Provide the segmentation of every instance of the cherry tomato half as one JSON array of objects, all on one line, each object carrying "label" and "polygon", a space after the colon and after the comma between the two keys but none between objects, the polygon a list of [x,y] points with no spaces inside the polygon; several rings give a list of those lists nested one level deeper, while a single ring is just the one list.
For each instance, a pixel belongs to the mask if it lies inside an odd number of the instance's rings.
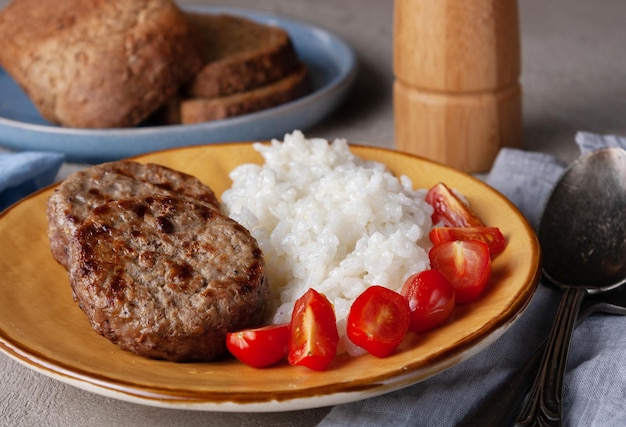
[{"label": "cherry tomato half", "polygon": [[287,356],[290,335],[289,324],[280,324],[242,330],[237,332],[227,333],[226,344],[229,351],[240,361],[250,366],[257,368],[267,367],[276,363]]},{"label": "cherry tomato half", "polygon": [[293,365],[305,366],[313,370],[321,371],[326,369],[336,355],[339,339],[334,308],[325,296],[313,289],[309,289],[305,294],[296,301],[290,323],[291,335],[288,356],[288,362]]},{"label": "cherry tomato half", "polygon": [[426,202],[430,204],[433,208],[432,220],[433,224],[441,224],[445,226],[454,227],[485,226],[482,222],[472,211],[467,204],[443,183],[439,183],[429,189],[425,198]]},{"label": "cherry tomato half", "polygon": [[434,246],[429,252],[431,267],[439,271],[448,279],[455,289],[456,303],[463,304],[471,302],[479,298],[485,288],[491,273],[491,260],[488,247],[484,242],[476,240],[444,242]]},{"label": "cherry tomato half", "polygon": [[409,330],[417,333],[426,331],[434,328],[444,323],[450,318],[453,313],[455,305],[455,292],[451,283],[437,270],[429,269],[413,275],[406,280],[401,290],[401,294],[405,297],[409,305],[410,311],[410,323]]},{"label": "cherry tomato half", "polygon": [[506,246],[506,241],[499,228],[495,227],[477,226],[479,227],[437,227],[432,229],[429,234],[431,242],[435,245],[446,241],[463,240],[478,240],[482,241],[488,245],[491,258],[502,252]]},{"label": "cherry tomato half", "polygon": [[385,357],[391,354],[398,346],[404,337],[408,329],[410,320],[408,303],[404,297],[391,289],[376,285],[368,288],[356,298],[352,305],[347,318],[347,336],[355,344],[361,347],[373,355],[379,357]]}]

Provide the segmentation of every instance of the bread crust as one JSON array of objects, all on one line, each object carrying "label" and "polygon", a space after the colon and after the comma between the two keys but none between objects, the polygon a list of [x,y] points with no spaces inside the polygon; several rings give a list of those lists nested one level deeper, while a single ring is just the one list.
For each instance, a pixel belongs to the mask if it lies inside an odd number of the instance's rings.
[{"label": "bread crust", "polygon": [[193,98],[180,100],[178,108],[174,107],[174,111],[178,110],[180,114],[180,123],[185,124],[191,124],[222,119],[255,112],[288,102],[304,95],[310,90],[310,84],[308,76],[308,68],[304,65],[300,65],[297,71],[286,77],[268,85],[249,91],[218,98]]},{"label": "bread crust", "polygon": [[167,100],[200,69],[203,63],[197,42],[184,15],[171,0],[15,0],[0,13],[0,64],[25,91],[46,119],[64,126],[82,128],[105,128],[134,126],[138,124]]},{"label": "bread crust", "polygon": [[192,97],[211,98],[224,96],[246,91],[269,84],[295,72],[300,64],[288,33],[281,28],[257,23],[245,18],[227,15],[216,15],[193,13],[187,13],[187,18],[202,43],[204,66],[184,87],[184,93]]}]

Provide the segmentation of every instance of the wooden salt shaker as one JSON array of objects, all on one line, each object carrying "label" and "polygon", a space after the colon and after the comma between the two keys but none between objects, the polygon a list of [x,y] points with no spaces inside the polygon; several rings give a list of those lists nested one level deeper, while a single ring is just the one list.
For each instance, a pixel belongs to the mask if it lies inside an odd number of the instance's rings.
[{"label": "wooden salt shaker", "polygon": [[395,0],[393,60],[395,79],[393,90],[396,140],[396,148],[437,161],[467,172],[480,172],[489,170],[500,148],[522,146],[522,113],[521,88],[519,83],[520,65],[519,18],[516,0]]}]

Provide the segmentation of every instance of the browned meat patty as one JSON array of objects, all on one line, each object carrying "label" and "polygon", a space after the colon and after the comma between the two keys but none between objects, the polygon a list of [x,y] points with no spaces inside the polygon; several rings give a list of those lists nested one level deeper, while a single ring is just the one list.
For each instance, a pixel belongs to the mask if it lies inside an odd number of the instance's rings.
[{"label": "browned meat patty", "polygon": [[77,229],[70,242],[69,259],[71,284],[75,298],[97,332],[122,348],[143,356],[178,361],[211,361],[226,351],[225,336],[227,332],[260,325],[264,319],[270,291],[265,279],[262,253],[253,237],[239,224],[206,205],[188,198],[167,196],[129,198],[111,202],[94,209]]},{"label": "browned meat patty", "polygon": [[159,194],[188,196],[219,209],[219,203],[213,191],[194,177],[156,164],[144,164],[128,161],[118,161],[99,165],[77,172],[70,176],[55,190],[48,203],[48,235],[53,256],[59,263],[68,269],[67,248],[71,236],[91,210],[110,201],[132,196],[147,196]]}]

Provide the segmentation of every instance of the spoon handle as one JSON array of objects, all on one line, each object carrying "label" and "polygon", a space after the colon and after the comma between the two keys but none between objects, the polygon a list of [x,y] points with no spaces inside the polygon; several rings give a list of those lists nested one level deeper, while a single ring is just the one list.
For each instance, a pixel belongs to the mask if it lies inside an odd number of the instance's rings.
[{"label": "spoon handle", "polygon": [[[548,341],[547,335],[530,358],[487,396],[469,413],[461,421],[456,427],[512,426],[520,412],[522,405],[540,367],[541,360]],[[623,302],[619,301],[615,304],[592,298],[584,298],[576,320],[577,324],[595,312],[600,311],[610,314],[626,315],[626,300]]]},{"label": "spoon handle", "polygon": [[570,342],[577,315],[586,292],[583,288],[566,288],[562,297],[541,363],[541,367],[536,377],[520,416],[517,421],[516,426],[561,426],[561,404],[563,379],[565,371]]}]

